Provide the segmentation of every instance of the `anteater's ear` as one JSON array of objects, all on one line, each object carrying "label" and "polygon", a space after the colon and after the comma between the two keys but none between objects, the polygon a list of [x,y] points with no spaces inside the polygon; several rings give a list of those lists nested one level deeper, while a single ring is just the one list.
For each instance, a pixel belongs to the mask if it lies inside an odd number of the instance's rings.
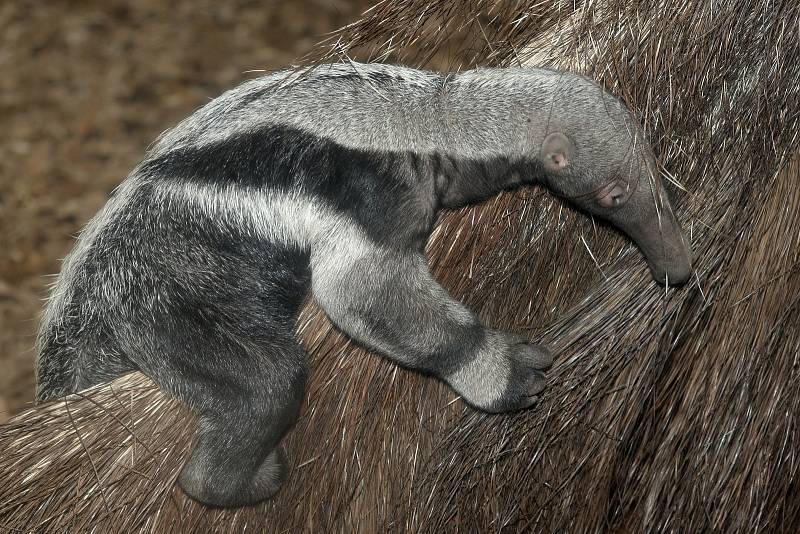
[{"label": "anteater's ear", "polygon": [[575,147],[571,140],[565,135],[559,132],[555,132],[548,135],[544,140],[542,144],[541,155],[541,159],[547,171],[560,171],[565,169],[571,165],[575,152]]}]

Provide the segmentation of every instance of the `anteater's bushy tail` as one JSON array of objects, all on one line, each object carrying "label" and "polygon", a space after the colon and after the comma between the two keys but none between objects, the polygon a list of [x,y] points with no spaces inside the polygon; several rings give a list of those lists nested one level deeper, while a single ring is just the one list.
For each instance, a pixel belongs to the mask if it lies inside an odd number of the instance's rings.
[{"label": "anteater's bushy tail", "polygon": [[71,357],[74,353],[68,350],[59,350],[58,342],[54,338],[40,337],[36,366],[36,381],[37,379],[35,402],[40,403],[59,398],[75,392],[76,388],[75,358]]}]

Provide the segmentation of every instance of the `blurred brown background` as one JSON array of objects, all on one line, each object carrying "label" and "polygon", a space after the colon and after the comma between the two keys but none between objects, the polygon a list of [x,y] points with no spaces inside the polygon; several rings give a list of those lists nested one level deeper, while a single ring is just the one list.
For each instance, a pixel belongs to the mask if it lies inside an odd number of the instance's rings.
[{"label": "blurred brown background", "polygon": [[0,421],[29,405],[34,395],[34,337],[43,298],[52,279],[82,226],[100,207],[158,134],[222,91],[255,74],[245,71],[281,68],[297,60],[323,38],[324,34],[352,21],[370,4],[369,0],[235,1],[194,0],[84,1],[12,1],[0,2]]}]

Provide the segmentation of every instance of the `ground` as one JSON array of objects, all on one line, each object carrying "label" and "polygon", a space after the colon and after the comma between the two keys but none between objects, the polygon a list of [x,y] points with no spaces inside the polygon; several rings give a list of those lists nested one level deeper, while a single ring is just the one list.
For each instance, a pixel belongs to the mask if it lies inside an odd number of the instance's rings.
[{"label": "ground", "polygon": [[278,68],[290,64],[311,49],[328,32],[351,21],[368,5],[368,1],[316,0],[288,1],[140,0],[136,2],[99,0],[38,2],[14,0],[0,3],[0,198],[0,420],[24,408],[34,397],[34,337],[46,291],[81,227],[96,212],[158,134],[225,89],[254,74],[247,71]]}]

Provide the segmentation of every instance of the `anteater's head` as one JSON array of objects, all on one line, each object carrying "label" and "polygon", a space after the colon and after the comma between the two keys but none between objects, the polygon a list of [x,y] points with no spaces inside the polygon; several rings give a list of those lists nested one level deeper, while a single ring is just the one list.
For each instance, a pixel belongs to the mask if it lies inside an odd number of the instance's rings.
[{"label": "anteater's head", "polygon": [[538,159],[544,167],[544,183],[553,193],[568,200],[579,208],[609,222],[632,239],[644,254],[655,280],[662,284],[679,285],[687,281],[692,273],[692,255],[687,241],[674,213],[659,174],[652,149],[624,104],[585,78],[570,75],[560,84],[559,97],[553,99],[553,110],[540,138]]}]

